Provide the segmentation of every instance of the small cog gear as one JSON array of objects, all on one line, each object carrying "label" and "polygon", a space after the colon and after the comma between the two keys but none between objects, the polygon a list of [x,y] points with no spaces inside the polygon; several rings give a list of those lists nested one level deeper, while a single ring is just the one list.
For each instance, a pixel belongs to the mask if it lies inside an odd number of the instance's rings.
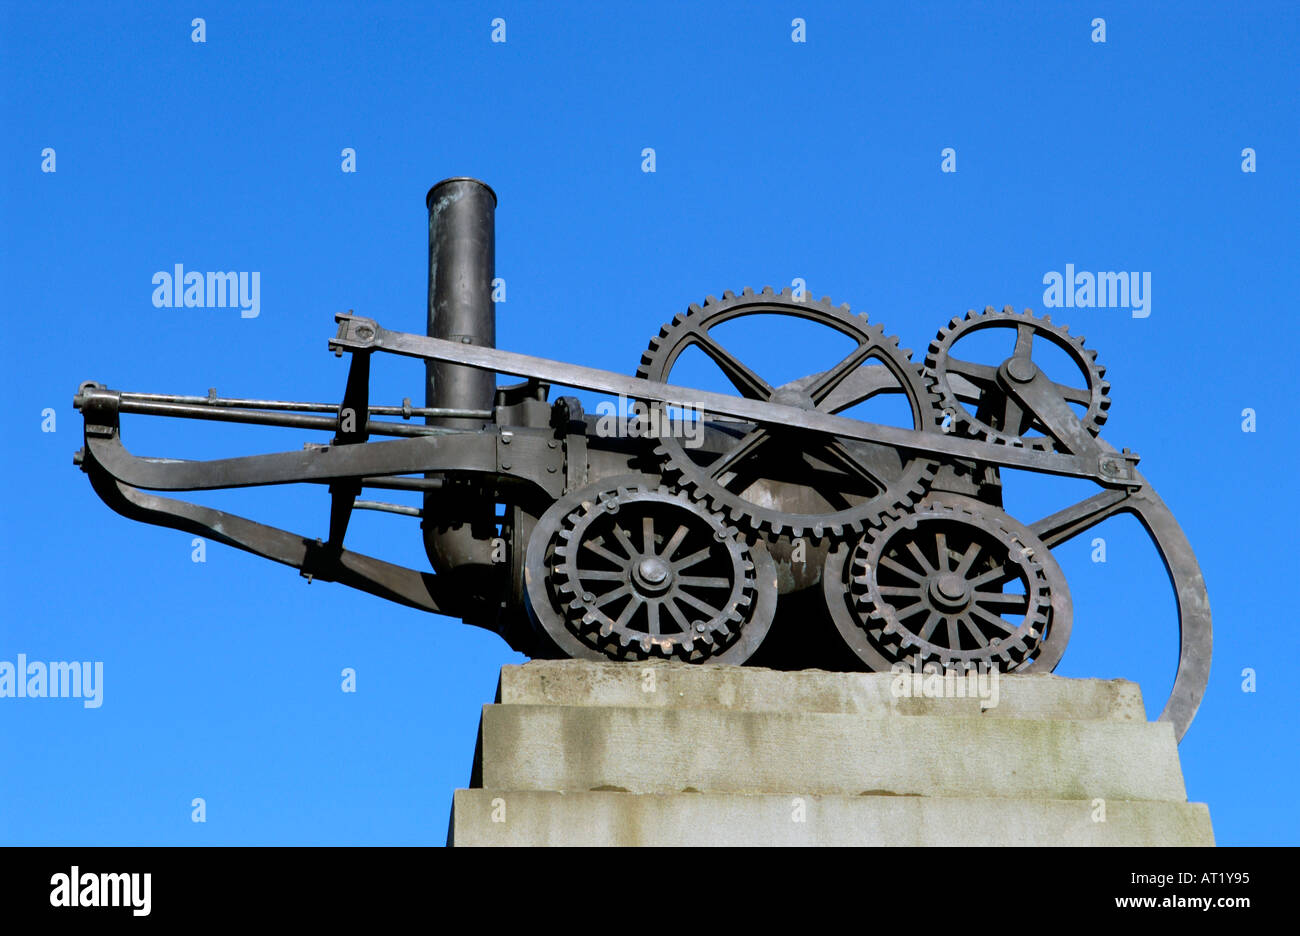
[{"label": "small cog gear", "polygon": [[[1069,336],[1067,326],[1053,324],[1048,316],[1036,318],[1029,309],[1020,314],[1008,305],[999,313],[990,306],[982,312],[969,311],[965,318],[953,318],[931,342],[924,366],[933,379],[944,412],[950,414],[963,434],[995,443],[1041,451],[1052,451],[1056,444],[1045,426],[1026,411],[998,385],[997,370],[1002,361],[989,364],[959,359],[951,353],[960,340],[975,332],[993,329],[1015,330],[1015,344],[1008,359],[1032,359],[1034,337],[1042,337],[1066,353],[1082,374],[1085,387],[1054,384],[1067,402],[1080,406],[1079,418],[1088,432],[1096,437],[1105,421],[1111,402],[1108,395],[1111,385],[1104,380],[1105,368],[1096,363],[1097,351],[1084,348],[1083,336]],[[965,383],[958,387],[952,379],[955,374]],[[975,403],[974,414],[966,406]]]},{"label": "small cog gear", "polygon": [[[913,429],[940,432],[943,417],[938,398],[919,366],[882,328],[827,299],[795,298],[790,288],[778,293],[768,286],[759,294],[747,288],[739,296],[729,291],[679,314],[652,339],[636,373],[638,377],[668,383],[676,359],[689,347],[697,347],[713,360],[741,396],[837,414],[879,393],[903,393],[907,400]],[[664,459],[666,475],[695,499],[724,514],[750,536],[787,544],[800,537],[832,541],[853,536],[886,519],[901,514],[924,495],[939,466],[938,462],[887,446],[855,440],[822,437],[743,423],[710,423],[712,446],[692,451],[676,438],[661,438],[656,451]],[[747,316],[776,314],[818,323],[854,340],[855,350],[825,371],[775,388],[734,356],[709,333],[717,325]]]},{"label": "small cog gear", "polygon": [[1051,671],[1061,658],[1071,630],[1070,600],[1064,576],[1047,547],[1025,526],[998,509],[961,495],[933,494],[911,514],[868,533],[826,577],[826,598],[842,634],[870,668],[883,671],[901,663],[918,670],[930,663],[945,669],[997,669],[1003,671]]}]

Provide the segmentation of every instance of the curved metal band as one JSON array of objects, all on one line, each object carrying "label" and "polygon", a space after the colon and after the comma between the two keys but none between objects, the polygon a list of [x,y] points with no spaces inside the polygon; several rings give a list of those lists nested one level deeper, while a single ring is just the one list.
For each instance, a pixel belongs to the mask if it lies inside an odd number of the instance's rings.
[{"label": "curved metal band", "polygon": [[443,614],[458,614],[456,599],[435,576],[344,549],[331,549],[315,539],[261,524],[230,513],[143,492],[112,477],[93,460],[87,459],[84,466],[95,491],[111,509],[130,519],[196,534],[300,570],[304,575],[346,585],[419,610]]},{"label": "curved metal band", "polygon": [[1174,686],[1159,720],[1172,722],[1177,739],[1181,740],[1195,716],[1207,688],[1212,652],[1212,624],[1208,596],[1201,571],[1187,538],[1167,506],[1143,478],[1143,488],[1126,500],[1122,509],[1137,517],[1153,540],[1164,564],[1174,591],[1179,616],[1180,654]]}]

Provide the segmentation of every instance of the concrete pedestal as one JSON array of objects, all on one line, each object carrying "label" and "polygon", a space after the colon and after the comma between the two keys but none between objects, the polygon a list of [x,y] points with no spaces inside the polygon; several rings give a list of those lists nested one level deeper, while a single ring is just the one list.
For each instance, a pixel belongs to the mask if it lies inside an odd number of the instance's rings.
[{"label": "concrete pedestal", "polygon": [[1188,803],[1171,725],[1147,722],[1139,689],[1131,682],[1000,675],[994,682],[816,671],[784,672],[743,667],[541,661],[503,668],[497,702],[484,708],[470,789],[455,791],[449,845],[1214,845],[1207,806]]}]

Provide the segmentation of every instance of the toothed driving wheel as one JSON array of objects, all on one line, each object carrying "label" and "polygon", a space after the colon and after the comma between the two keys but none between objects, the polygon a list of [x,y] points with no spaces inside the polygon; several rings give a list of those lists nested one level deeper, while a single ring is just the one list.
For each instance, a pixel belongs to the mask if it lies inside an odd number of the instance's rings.
[{"label": "toothed driving wheel", "polygon": [[[1104,380],[1105,368],[1096,363],[1097,352],[1084,347],[1084,337],[1069,335],[1067,326],[1053,324],[1047,316],[1036,318],[1028,310],[1018,314],[1009,305],[999,312],[988,306],[981,314],[971,310],[964,319],[954,317],[930,345],[924,366],[933,379],[945,413],[951,414],[962,434],[1000,444],[1050,452],[1055,446],[1047,428],[999,385],[998,371],[1001,364],[1030,375],[1038,369],[1034,361],[1035,342],[1050,344],[1064,352],[1079,372],[1069,383],[1053,383],[1057,392],[1072,405],[1086,430],[1095,437],[1104,425],[1110,405],[1110,383]],[[1004,354],[993,360],[969,360],[956,352],[960,343],[975,332],[999,331],[1008,336]]]},{"label": "toothed driving wheel", "polygon": [[1071,605],[1063,573],[1045,545],[1026,527],[996,508],[959,495],[932,494],[915,512],[866,535],[855,547],[843,549],[827,567],[825,595],[842,636],[871,669],[882,672],[901,662],[914,669],[932,663],[944,668],[1050,672],[1061,658],[1071,630]]},{"label": "toothed driving wheel", "polygon": [[775,571],[767,553],[749,548],[726,520],[679,493],[636,481],[616,485],[602,484],[562,499],[543,517],[530,541],[526,581],[535,617],[557,647],[576,657],[625,660],[676,659],[692,662],[742,663],[763,640],[775,610]]},{"label": "toothed driving wheel", "polygon": [[[824,413],[840,413],[881,393],[905,396],[909,429],[941,432],[942,415],[922,371],[882,328],[825,299],[795,298],[789,289],[779,294],[769,288],[709,299],[666,324],[642,357],[638,377],[673,384],[672,371],[682,353],[694,346],[707,355],[741,396]],[[785,542],[806,536],[818,541],[851,537],[886,518],[903,512],[924,495],[939,465],[933,461],[890,446],[849,439],[798,433],[798,426],[763,426],[717,419],[710,422],[706,445],[691,449],[678,438],[661,438],[657,451],[665,460],[665,474],[694,498],[723,513],[748,534]],[[730,352],[712,329],[747,316],[792,317],[824,326],[853,341],[852,350],[838,362],[827,361],[828,369],[775,387]]]}]

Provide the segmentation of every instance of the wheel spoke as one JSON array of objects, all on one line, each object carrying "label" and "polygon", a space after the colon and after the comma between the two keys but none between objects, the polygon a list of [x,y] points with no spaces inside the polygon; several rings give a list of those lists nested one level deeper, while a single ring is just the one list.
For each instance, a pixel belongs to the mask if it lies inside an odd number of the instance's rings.
[{"label": "wheel spoke", "polygon": [[621,567],[626,565],[629,557],[619,556],[606,548],[603,544],[603,537],[583,542],[584,547],[609,562],[617,566]]},{"label": "wheel spoke", "polygon": [[816,404],[820,404],[844,379],[852,371],[858,367],[870,356],[874,346],[868,342],[860,345],[833,367],[819,375],[806,390]]},{"label": "wheel spoke", "polygon": [[878,565],[887,568],[912,581],[919,583],[923,580],[925,574],[919,574],[915,571],[904,566],[889,557],[881,557],[879,561]]},{"label": "wheel spoke", "polygon": [[718,609],[713,607],[689,592],[682,591],[677,593],[677,599],[689,606],[708,615],[711,619],[718,617],[722,612]]},{"label": "wheel spoke", "polygon": [[585,580],[608,581],[619,581],[625,578],[626,573],[622,570],[589,570],[577,569],[577,578]]},{"label": "wheel spoke", "polygon": [[641,605],[641,599],[635,595],[627,603],[623,610],[615,621],[615,626],[619,628],[623,627],[629,622],[636,610]]},{"label": "wheel spoke", "polygon": [[968,630],[972,635],[980,647],[985,647],[989,646],[989,640],[982,630],[978,626],[972,617],[967,615],[960,615],[960,621],[965,624]]},{"label": "wheel spoke", "polygon": [[997,368],[992,366],[954,358],[949,356],[944,363],[949,372],[955,373],[980,386],[997,386]]},{"label": "wheel spoke", "polygon": [[968,581],[968,585],[972,590],[979,586],[998,579],[1005,575],[1005,568],[1002,564],[995,567]]},{"label": "wheel spoke", "polygon": [[1028,596],[1012,593],[975,591],[972,599],[979,605],[1002,606],[1007,613],[1018,614],[1025,614],[1028,610]]},{"label": "wheel spoke", "polygon": [[[905,619],[911,617],[917,613],[926,610],[925,604],[921,602],[917,602],[907,608],[896,611],[896,617],[900,622]],[[937,612],[930,612],[937,616]]]},{"label": "wheel spoke", "polygon": [[937,567],[936,571],[942,574],[949,572],[949,556],[945,532],[940,531],[936,533],[936,545]]},{"label": "wheel spoke", "polygon": [[963,577],[967,574],[973,563],[980,551],[981,547],[979,541],[973,541],[962,556],[954,572]]},{"label": "wheel spoke", "polygon": [[959,620],[955,617],[948,617],[946,620],[947,629],[948,648],[955,651],[960,649],[961,645],[959,630]]},{"label": "wheel spoke", "polygon": [[908,550],[920,565],[922,570],[929,575],[937,570],[931,565],[918,546],[913,540],[906,543]]},{"label": "wheel spoke", "polygon": [[710,479],[717,480],[725,487],[725,483],[720,480],[722,475],[732,471],[737,464],[755,453],[769,437],[766,428],[759,427],[752,430],[743,437],[738,445],[731,449],[720,458],[708,466]]},{"label": "wheel spoke", "polygon": [[598,608],[602,607],[612,601],[631,593],[631,586],[625,583],[597,598],[592,604],[593,607]]},{"label": "wheel spoke", "polygon": [[1032,351],[1032,343],[1035,330],[1033,326],[1028,324],[1019,324],[1017,327],[1017,336],[1013,354],[1014,357],[1030,358]]},{"label": "wheel spoke", "polygon": [[747,398],[765,400],[774,392],[771,386],[719,344],[707,332],[697,331],[694,335],[694,343],[717,364],[727,378],[740,393]]},{"label": "wheel spoke", "polygon": [[733,585],[730,580],[724,577],[686,576],[678,576],[676,582],[683,586],[701,588],[729,588]]},{"label": "wheel spoke", "polygon": [[660,613],[661,602],[656,598],[647,602],[648,633],[654,636],[661,636]]},{"label": "wheel spoke", "polygon": [[891,586],[880,586],[877,590],[880,595],[894,597],[920,597],[923,590],[919,587]]},{"label": "wheel spoke", "polygon": [[999,629],[1007,634],[1013,634],[1016,628],[998,616],[993,614],[977,605],[973,605],[971,610],[973,614],[978,616],[989,624]]},{"label": "wheel spoke", "polygon": [[922,640],[929,640],[935,628],[943,619],[939,612],[931,610],[930,614],[920,631],[918,633],[918,637]]},{"label": "wheel spoke", "polygon": [[642,524],[643,554],[648,556],[655,555],[654,544],[655,546],[654,521],[652,515],[648,514],[643,519]]},{"label": "wheel spoke", "polygon": [[1080,388],[1068,385],[1052,382],[1053,387],[1063,398],[1070,402],[1074,402],[1086,406],[1092,405],[1092,391],[1088,388]]},{"label": "wheel spoke", "polygon": [[875,491],[884,491],[887,485],[869,469],[857,460],[841,440],[832,438],[823,444],[822,451],[840,466],[846,473],[856,476],[859,480],[864,481]]},{"label": "wheel spoke", "polygon": [[1001,428],[1003,432],[1012,435],[1019,435],[1022,431],[1021,427],[1024,420],[1024,411],[1016,400],[1009,394],[1004,397],[1003,415]]},{"label": "wheel spoke", "polygon": [[675,571],[680,572],[690,568],[702,561],[710,555],[712,551],[712,546],[707,546],[674,563]]},{"label": "wheel spoke", "polygon": [[664,560],[671,560],[673,554],[680,545],[682,541],[688,533],[688,528],[684,524],[679,526],[673,535],[665,545],[660,555]]},{"label": "wheel spoke", "polygon": [[680,632],[686,635],[690,630],[690,625],[682,614],[680,609],[674,599],[670,597],[663,602],[664,607],[668,610],[670,616],[678,626]]},{"label": "wheel spoke", "polygon": [[637,555],[637,551],[628,533],[621,524],[615,524],[613,531],[614,535],[627,552],[629,559],[633,558]]}]

